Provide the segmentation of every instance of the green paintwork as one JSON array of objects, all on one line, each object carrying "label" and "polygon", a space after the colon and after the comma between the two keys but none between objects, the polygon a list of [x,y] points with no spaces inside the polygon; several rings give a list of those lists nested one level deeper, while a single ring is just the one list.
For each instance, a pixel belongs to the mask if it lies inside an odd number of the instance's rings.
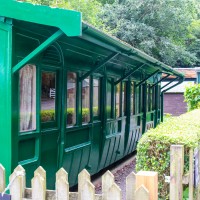
[{"label": "green paintwork", "polygon": [[[92,174],[117,161],[135,150],[138,141],[143,133],[160,122],[163,112],[160,95],[161,72],[173,74],[181,80],[183,75],[139,51],[83,23],[83,32],[82,36],[80,12],[49,8],[45,6],[36,6],[24,3],[18,3],[10,0],[1,4],[4,6],[0,8],[0,51],[0,94],[4,94],[0,101],[0,144],[1,148],[0,161],[6,168],[8,175],[19,163],[27,170],[27,182],[29,186],[34,170],[41,164],[47,172],[47,188],[53,188],[55,181],[55,172],[62,166],[68,171],[70,185],[77,184],[77,174],[85,168]],[[27,63],[36,64],[36,130],[19,133],[19,70]],[[55,121],[47,122],[41,122],[40,115],[41,106],[40,104],[42,75],[43,71],[56,73],[56,107]],[[100,115],[96,117],[90,112],[90,122],[82,125],[82,80],[90,75],[90,111],[93,110],[93,92],[94,78],[100,79],[99,104]],[[73,72],[77,73],[76,108],[76,126],[66,127],[67,89],[67,72]],[[125,114],[117,118],[115,108],[116,100],[116,83],[125,84]],[[153,97],[155,101],[155,106],[147,110],[147,89],[151,86],[155,91]],[[131,83],[135,83],[135,113],[130,113],[131,105]],[[123,91],[120,90],[120,102],[122,102]],[[121,105],[120,114],[124,110]]]},{"label": "green paintwork", "polygon": [[6,169],[6,171],[9,175],[11,173],[12,165],[12,155],[13,157],[12,151],[13,153],[12,144],[12,120],[15,116],[16,117],[12,111],[12,86],[11,88],[12,82],[11,64],[12,52],[12,26],[6,23],[7,22],[4,23],[0,22],[0,86],[0,97],[1,95],[0,102],[0,145],[1,149],[0,154],[0,163],[2,163]]},{"label": "green paintwork", "polygon": [[29,3],[26,3],[18,2],[14,0],[0,0],[0,16],[11,18],[19,20],[26,21],[34,23],[57,27],[63,31],[66,35],[71,36],[77,36],[81,35],[82,31],[81,30],[81,13],[76,11],[60,9],[58,8],[51,8],[47,6],[38,5],[34,5]]},{"label": "green paintwork", "polygon": [[31,60],[38,55],[47,48],[55,41],[64,34],[63,33],[61,30],[59,30],[55,33],[45,41],[33,51],[21,61],[15,66],[12,68],[12,72],[15,73],[17,71],[18,71]]}]

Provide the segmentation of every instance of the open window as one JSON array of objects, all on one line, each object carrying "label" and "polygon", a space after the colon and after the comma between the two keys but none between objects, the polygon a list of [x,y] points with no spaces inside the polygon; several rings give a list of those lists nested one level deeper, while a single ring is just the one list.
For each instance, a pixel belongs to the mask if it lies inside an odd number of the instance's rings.
[{"label": "open window", "polygon": [[41,122],[55,122],[56,118],[56,72],[46,71],[42,71],[41,78]]}]

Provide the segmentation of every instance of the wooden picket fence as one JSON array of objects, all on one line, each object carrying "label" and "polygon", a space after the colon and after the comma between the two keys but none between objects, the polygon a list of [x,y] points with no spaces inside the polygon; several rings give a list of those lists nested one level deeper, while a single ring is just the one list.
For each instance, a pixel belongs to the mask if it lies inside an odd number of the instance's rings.
[{"label": "wooden picket fence", "polygon": [[[62,167],[56,174],[55,190],[47,190],[46,185],[46,172],[42,167],[38,167],[34,173],[34,176],[31,181],[31,188],[26,188],[26,176],[24,168],[20,165],[15,168],[9,179],[9,184],[6,189],[6,180],[4,167],[0,164],[0,193],[4,193],[8,188],[10,191],[10,195],[12,196],[12,200],[31,200],[29,199],[38,200],[122,200],[122,195],[121,190],[117,184],[115,183],[113,174],[108,170],[102,177],[102,194],[95,194],[95,187],[91,182],[90,174],[84,169],[78,176],[78,192],[69,192],[68,174]],[[170,192],[170,200],[183,200],[183,185],[187,184],[189,188],[189,200],[200,200],[200,186],[199,182],[200,178],[199,174],[200,172],[200,153],[197,154],[194,164],[194,155],[193,149],[190,150],[189,161],[189,174],[183,174],[184,164],[184,145],[172,145],[170,151],[170,176],[166,177],[166,182],[169,182]],[[133,171],[126,179],[126,200],[158,200],[158,172],[153,172],[141,171],[136,174]],[[197,180],[196,186],[196,195],[194,198],[194,172]]]},{"label": "wooden picket fence", "polygon": [[[91,182],[90,174],[85,169],[79,174],[78,179],[78,192],[69,192],[68,173],[62,168],[56,173],[56,177],[55,190],[46,190],[46,171],[42,167],[38,167],[34,173],[34,177],[32,178],[31,183],[32,188],[26,188],[26,182],[25,171],[23,167],[19,165],[15,168],[14,172],[10,175],[9,179],[10,183],[9,187],[12,200],[27,200],[31,199],[36,200],[121,200],[122,198],[121,190],[117,184],[115,183],[113,174],[108,170],[102,177],[102,194],[95,194],[95,186]],[[156,172],[140,172],[136,174],[132,172],[126,179],[126,200],[151,200],[157,199],[154,195],[158,195],[157,188],[158,187],[153,187],[154,183],[157,186],[158,176]],[[5,189],[5,171],[4,167],[0,164],[0,192],[2,193]],[[137,185],[141,185],[136,189],[135,189]],[[146,183],[147,189],[145,186]]]}]

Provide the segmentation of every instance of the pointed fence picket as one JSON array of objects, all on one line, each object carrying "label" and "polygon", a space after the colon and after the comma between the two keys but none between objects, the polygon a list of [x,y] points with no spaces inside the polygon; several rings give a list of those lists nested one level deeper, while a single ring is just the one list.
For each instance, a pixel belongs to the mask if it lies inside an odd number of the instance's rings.
[{"label": "pointed fence picket", "polygon": [[[69,192],[68,174],[62,167],[56,174],[55,190],[46,190],[46,171],[42,167],[38,167],[34,172],[34,176],[31,181],[31,188],[26,188],[26,178],[25,171],[23,167],[19,165],[15,168],[13,172],[9,178],[9,187],[12,200],[46,200],[122,200],[122,195],[121,190],[117,184],[115,183],[113,174],[108,170],[102,177],[102,194],[95,194],[95,186],[91,182],[91,178],[89,173],[85,169],[81,171],[78,177],[78,192]],[[142,200],[150,199],[148,189],[144,185],[140,186],[135,190],[136,187],[135,182],[136,177],[134,173],[131,173],[126,180],[127,185],[126,189],[127,195],[127,200]],[[3,192],[5,189],[5,171],[4,167],[0,164],[0,192]]]},{"label": "pointed fence picket", "polygon": [[5,189],[5,169],[0,163],[0,192],[3,192]]},{"label": "pointed fence picket", "polygon": [[[85,169],[80,172],[78,178],[78,192],[70,192],[69,189],[68,174],[62,167],[56,174],[55,190],[47,190],[46,185],[46,171],[42,167],[38,167],[34,172],[34,176],[31,181],[31,188],[26,188],[26,174],[24,168],[20,165],[15,168],[9,179],[9,184],[6,188],[5,168],[0,163],[0,193],[4,193],[9,188],[12,200],[84,200],[122,200],[122,195],[121,190],[117,184],[115,183],[113,174],[108,170],[102,177],[102,194],[95,194],[95,186],[91,182],[90,174]],[[184,146],[180,145],[172,145],[170,152],[170,176],[166,178],[166,182],[169,182],[170,188],[170,199],[177,200],[182,200],[183,192],[183,184],[187,184],[189,188],[189,200],[200,199],[200,144],[198,148],[199,152],[196,156],[195,161],[196,171],[194,171],[194,158],[193,156],[194,152],[192,148],[189,153],[189,173],[185,175],[183,174],[184,156]],[[158,176],[157,172],[144,172],[132,173],[127,176],[126,181],[126,200],[158,200]],[[196,173],[196,179],[199,178],[195,186],[194,184],[194,173]],[[196,197],[194,197],[194,185],[196,188]]]}]

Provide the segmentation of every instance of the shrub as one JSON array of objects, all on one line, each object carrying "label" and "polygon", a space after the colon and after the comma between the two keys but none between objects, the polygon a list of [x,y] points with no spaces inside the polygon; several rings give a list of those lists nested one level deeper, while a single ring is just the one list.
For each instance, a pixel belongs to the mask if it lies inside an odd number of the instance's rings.
[{"label": "shrub", "polygon": [[[41,113],[41,121],[44,122],[49,121],[53,121],[55,118],[55,110],[42,110]],[[68,124],[72,124],[72,120],[74,112],[74,108],[67,108],[67,120]],[[89,108],[83,108],[82,111],[82,118],[83,122],[87,122],[88,121],[90,112],[89,113]],[[98,107],[93,107],[93,114],[96,115],[97,115],[98,111]]]},{"label": "shrub", "polygon": [[41,113],[41,121],[44,122],[49,121],[53,121],[55,118],[55,110],[42,110]]},{"label": "shrub", "polygon": [[190,112],[189,112],[178,117],[171,118],[154,129],[149,130],[141,139],[138,144],[137,149],[137,159],[136,170],[138,171],[142,170],[149,171],[157,171],[159,178],[159,196],[163,199],[168,199],[169,190],[168,192],[169,185],[163,181],[165,177],[170,175],[170,144],[180,144],[184,145],[185,160],[184,167],[184,172],[187,172],[189,168],[189,149],[197,147],[200,140],[200,125],[199,121],[200,117],[200,110],[195,110]]},{"label": "shrub", "polygon": [[199,108],[200,108],[200,84],[195,84],[187,86],[184,93],[185,101],[186,103],[187,101],[188,109],[189,111]]}]

